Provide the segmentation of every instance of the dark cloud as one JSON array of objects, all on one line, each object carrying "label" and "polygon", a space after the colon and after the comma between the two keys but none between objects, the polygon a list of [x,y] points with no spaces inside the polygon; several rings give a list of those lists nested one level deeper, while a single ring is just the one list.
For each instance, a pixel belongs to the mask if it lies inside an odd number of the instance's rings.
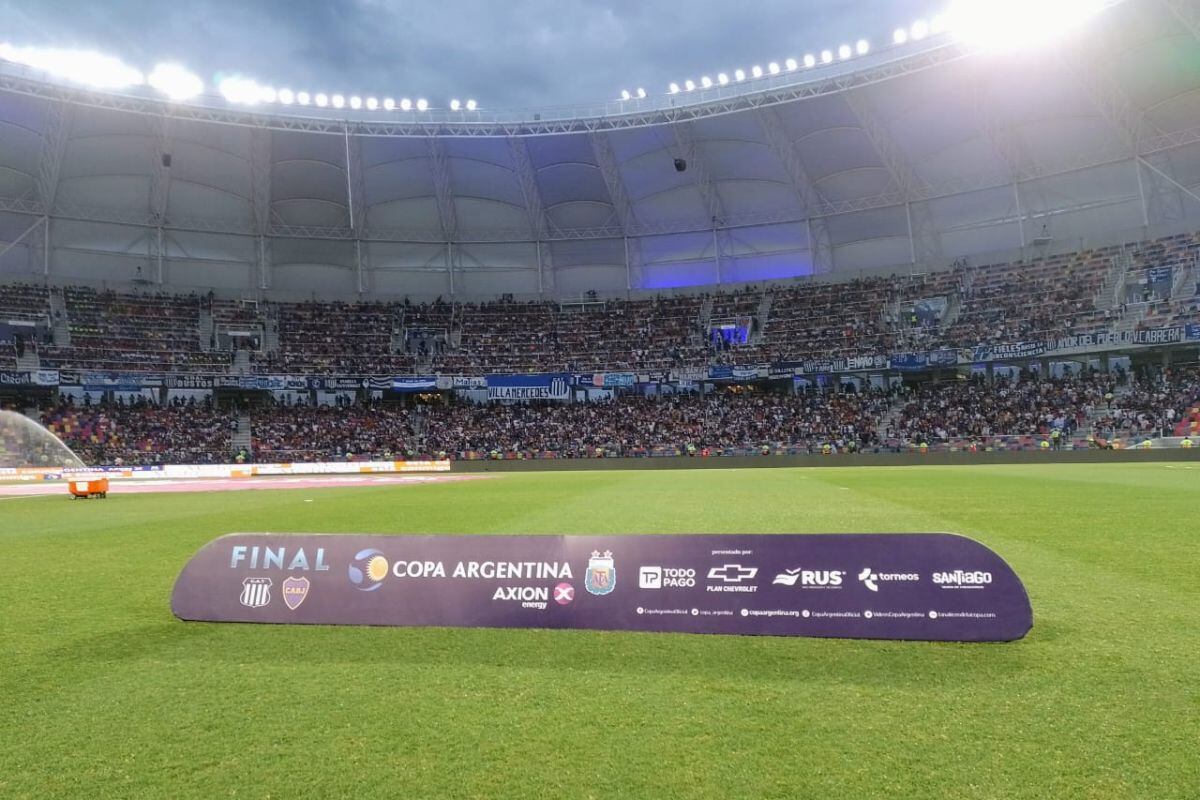
[{"label": "dark cloud", "polygon": [[143,69],[168,58],[180,61],[211,82],[219,72],[236,72],[274,86],[315,91],[426,97],[439,106],[452,97],[474,97],[488,107],[569,104],[611,99],[621,88],[643,86],[651,93],[662,93],[669,82],[802,55],[865,36],[878,45],[889,42],[892,29],[942,5],[938,0],[789,0],[664,2],[660,0],[389,0],[179,0],[171,4],[157,0],[0,0],[3,37],[11,43],[91,47],[118,56]]}]

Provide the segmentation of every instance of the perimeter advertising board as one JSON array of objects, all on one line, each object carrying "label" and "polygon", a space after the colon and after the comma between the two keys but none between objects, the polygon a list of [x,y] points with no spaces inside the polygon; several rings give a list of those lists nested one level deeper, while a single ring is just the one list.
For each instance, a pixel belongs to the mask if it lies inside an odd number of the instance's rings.
[{"label": "perimeter advertising board", "polygon": [[232,534],[209,543],[187,563],[174,588],[171,610],[181,619],[198,621],[419,626],[545,628],[956,641],[1006,641],[1022,638],[1032,626],[1031,608],[1022,582],[999,556],[973,540],[950,534],[593,536],[423,536]]}]

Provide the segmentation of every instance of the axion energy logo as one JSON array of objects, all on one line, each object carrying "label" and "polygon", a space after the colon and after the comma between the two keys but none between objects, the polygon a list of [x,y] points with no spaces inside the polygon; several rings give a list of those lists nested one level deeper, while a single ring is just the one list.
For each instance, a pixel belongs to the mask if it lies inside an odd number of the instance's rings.
[{"label": "axion energy logo", "polygon": [[[1000,556],[975,541],[951,534],[508,536],[436,536],[233,534],[209,543],[186,564],[170,598],[173,612],[182,620],[299,624],[529,628],[983,642],[1019,639],[1032,627],[1032,614],[1024,586]],[[618,581],[618,559],[631,573]]]}]

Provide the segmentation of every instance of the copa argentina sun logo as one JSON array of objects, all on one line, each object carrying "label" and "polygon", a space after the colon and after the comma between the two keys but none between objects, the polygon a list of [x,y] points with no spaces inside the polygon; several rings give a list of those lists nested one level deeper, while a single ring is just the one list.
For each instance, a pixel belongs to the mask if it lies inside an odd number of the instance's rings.
[{"label": "copa argentina sun logo", "polygon": [[348,577],[351,583],[360,591],[374,591],[380,588],[389,571],[389,564],[382,552],[376,549],[365,549],[357,552],[348,567]]},{"label": "copa argentina sun logo", "polygon": [[615,590],[616,574],[612,552],[607,550],[602,554],[598,551],[592,551],[589,561],[584,580],[585,589],[592,595],[606,595]]}]

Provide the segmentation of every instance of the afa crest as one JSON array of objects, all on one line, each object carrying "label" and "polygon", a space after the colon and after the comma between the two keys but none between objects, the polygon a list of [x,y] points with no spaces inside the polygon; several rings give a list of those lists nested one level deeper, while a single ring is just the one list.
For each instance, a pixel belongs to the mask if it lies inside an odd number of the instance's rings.
[{"label": "afa crest", "polygon": [[584,581],[585,589],[592,595],[607,595],[614,590],[616,582],[616,573],[612,551],[605,551],[602,556],[599,551],[593,551],[589,560]]}]

